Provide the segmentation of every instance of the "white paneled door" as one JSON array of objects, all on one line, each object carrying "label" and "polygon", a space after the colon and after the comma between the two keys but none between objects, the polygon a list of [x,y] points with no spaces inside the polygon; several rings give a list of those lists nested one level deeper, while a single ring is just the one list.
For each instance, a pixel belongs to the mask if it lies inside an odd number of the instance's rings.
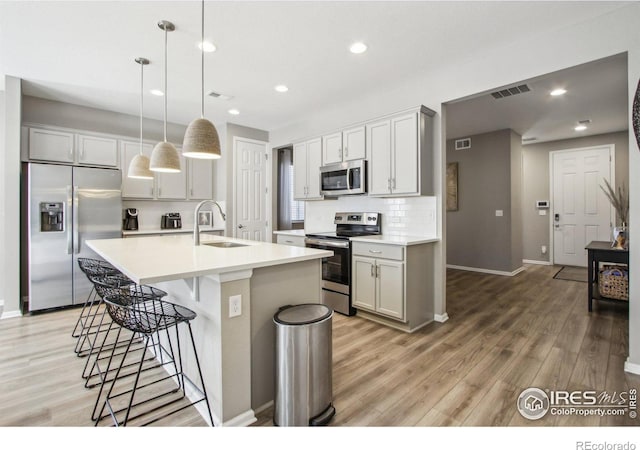
[{"label": "white paneled door", "polygon": [[552,172],[552,206],[551,217],[553,233],[553,262],[558,265],[587,266],[587,254],[584,247],[593,240],[606,241],[611,239],[611,230],[613,218],[610,203],[601,188],[604,184],[604,180],[611,182],[613,145],[574,150],[554,152],[550,153]]},{"label": "white paneled door", "polygon": [[260,241],[266,240],[268,226],[266,208],[267,185],[266,176],[266,142],[240,138],[234,138],[235,173],[235,191],[234,220],[235,229],[234,234],[237,238]]}]

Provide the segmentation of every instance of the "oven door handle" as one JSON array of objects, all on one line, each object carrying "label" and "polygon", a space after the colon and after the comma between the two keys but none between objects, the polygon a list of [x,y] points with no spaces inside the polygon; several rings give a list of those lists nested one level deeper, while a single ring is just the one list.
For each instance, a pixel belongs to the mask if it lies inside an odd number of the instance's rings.
[{"label": "oven door handle", "polygon": [[346,177],[347,184],[347,188],[350,192],[351,188],[351,167],[347,168]]},{"label": "oven door handle", "polygon": [[347,241],[343,242],[339,242],[324,240],[308,238],[305,238],[305,243],[308,244],[328,247],[339,248],[349,248],[349,242]]}]

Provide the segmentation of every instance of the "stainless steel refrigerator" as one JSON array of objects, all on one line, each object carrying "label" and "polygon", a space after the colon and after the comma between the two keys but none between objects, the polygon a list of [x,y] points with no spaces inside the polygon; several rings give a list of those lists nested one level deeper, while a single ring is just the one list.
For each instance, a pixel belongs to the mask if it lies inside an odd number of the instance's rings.
[{"label": "stainless steel refrigerator", "polygon": [[84,244],[87,239],[121,238],[121,170],[48,164],[24,163],[23,168],[22,216],[23,225],[22,248],[22,288],[23,310],[34,311],[84,303],[93,287],[79,268],[77,260],[82,257],[97,258],[96,254]]}]

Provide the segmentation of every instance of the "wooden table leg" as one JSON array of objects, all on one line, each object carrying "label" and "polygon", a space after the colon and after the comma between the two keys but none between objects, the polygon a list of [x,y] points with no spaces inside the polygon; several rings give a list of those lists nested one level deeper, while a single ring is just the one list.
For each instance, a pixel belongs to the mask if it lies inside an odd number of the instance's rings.
[{"label": "wooden table leg", "polygon": [[588,250],[588,259],[589,263],[588,272],[588,312],[592,312],[593,293],[594,271],[594,253],[592,250]]}]

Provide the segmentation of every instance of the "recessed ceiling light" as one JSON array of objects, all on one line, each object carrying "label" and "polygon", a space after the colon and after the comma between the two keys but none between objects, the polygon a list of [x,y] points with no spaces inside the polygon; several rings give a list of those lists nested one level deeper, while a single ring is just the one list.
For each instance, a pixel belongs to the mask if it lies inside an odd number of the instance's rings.
[{"label": "recessed ceiling light", "polygon": [[587,129],[587,126],[583,124],[579,124],[573,129],[576,131],[582,131]]},{"label": "recessed ceiling light", "polygon": [[150,93],[157,96],[162,96],[165,94],[160,90],[156,89],[152,89],[151,91],[150,89]]},{"label": "recessed ceiling light", "polygon": [[555,96],[559,96],[563,95],[567,92],[565,89],[559,88],[557,89],[555,89],[550,92],[550,95]]},{"label": "recessed ceiling light", "polygon": [[349,48],[351,52],[355,54],[359,54],[363,53],[368,50],[367,49],[367,45],[361,42],[357,42],[352,44]]},{"label": "recessed ceiling light", "polygon": [[216,47],[213,43],[206,41],[201,42],[203,43],[198,43],[198,48],[205,52],[215,52],[217,48]]},{"label": "recessed ceiling light", "polygon": [[286,92],[288,91],[288,87],[285,85],[278,85],[273,88],[278,92],[282,92],[280,93]]},{"label": "recessed ceiling light", "polygon": [[228,112],[229,114],[236,115],[240,114],[239,110],[235,109],[229,109]]}]

